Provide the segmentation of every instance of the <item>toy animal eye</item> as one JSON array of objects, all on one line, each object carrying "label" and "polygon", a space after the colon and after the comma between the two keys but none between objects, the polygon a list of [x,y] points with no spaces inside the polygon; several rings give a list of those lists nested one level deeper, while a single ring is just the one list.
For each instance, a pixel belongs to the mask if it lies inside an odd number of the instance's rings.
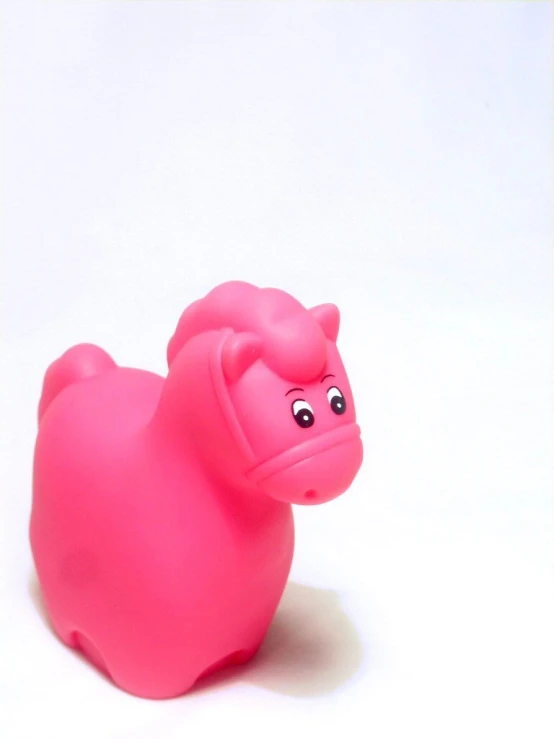
[{"label": "toy animal eye", "polygon": [[303,428],[307,428],[313,425],[315,420],[313,410],[311,406],[304,400],[301,399],[293,401],[292,405],[292,413],[295,420],[298,425]]},{"label": "toy animal eye", "polygon": [[344,397],[341,392],[337,387],[333,386],[327,390],[327,397],[332,410],[335,414],[340,415],[344,413],[346,409],[346,402]]}]

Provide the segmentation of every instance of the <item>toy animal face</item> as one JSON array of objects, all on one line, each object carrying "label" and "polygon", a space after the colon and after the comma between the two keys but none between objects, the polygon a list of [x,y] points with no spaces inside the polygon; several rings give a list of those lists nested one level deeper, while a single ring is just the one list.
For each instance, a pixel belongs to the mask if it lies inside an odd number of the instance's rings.
[{"label": "toy animal face", "polygon": [[310,381],[290,382],[275,373],[261,360],[255,361],[228,389],[236,416],[256,459],[256,463],[247,475],[267,495],[292,503],[314,504],[325,502],[339,495],[350,486],[362,463],[363,450],[350,387],[341,359],[333,341],[328,341],[326,366],[317,377]]},{"label": "toy animal face", "polygon": [[363,452],[350,386],[336,346],[340,320],[338,308],[329,302],[307,309],[285,292],[272,288],[258,288],[243,282],[229,282],[219,286],[184,311],[168,347],[169,372],[166,408],[177,434],[180,423],[187,427],[200,459],[211,468],[214,475],[231,486],[258,490],[277,499],[297,503],[321,503],[338,496],[348,488],[361,465]]}]

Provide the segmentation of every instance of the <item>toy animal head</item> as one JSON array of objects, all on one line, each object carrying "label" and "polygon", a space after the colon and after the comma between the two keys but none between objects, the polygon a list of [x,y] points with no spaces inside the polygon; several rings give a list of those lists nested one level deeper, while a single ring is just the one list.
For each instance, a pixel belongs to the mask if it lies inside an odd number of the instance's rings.
[{"label": "toy animal head", "polygon": [[169,374],[165,393],[171,400],[174,431],[188,434],[206,466],[229,485],[258,490],[277,499],[293,503],[321,503],[336,497],[349,487],[361,465],[363,452],[350,386],[336,344],[339,327],[339,311],[334,305],[326,304],[307,310],[287,293],[276,289],[260,289],[243,282],[230,282],[219,286],[185,310],[168,347]]}]

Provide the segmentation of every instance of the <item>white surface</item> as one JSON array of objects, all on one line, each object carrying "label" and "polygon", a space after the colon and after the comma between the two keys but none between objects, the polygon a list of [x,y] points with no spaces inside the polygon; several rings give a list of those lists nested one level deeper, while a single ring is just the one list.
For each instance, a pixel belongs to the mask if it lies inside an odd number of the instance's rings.
[{"label": "white surface", "polygon": [[[554,736],[554,565],[552,475],[552,5],[541,3],[242,3],[42,3],[4,3],[2,51],[3,174],[0,555],[0,736],[4,739],[36,737],[123,738],[242,736],[451,737],[519,737],[545,739]],[[148,702],[123,694],[56,640],[42,621],[27,538],[36,407],[44,369],[66,347],[84,339],[102,344],[122,363],[163,371],[165,346],[182,308],[216,284],[232,277],[284,288],[308,305],[333,300],[342,310],[341,348],[356,396],[366,449],[366,465],[349,493],[326,507],[297,510],[297,546],[291,584],[261,655],[252,666],[172,702]]]}]

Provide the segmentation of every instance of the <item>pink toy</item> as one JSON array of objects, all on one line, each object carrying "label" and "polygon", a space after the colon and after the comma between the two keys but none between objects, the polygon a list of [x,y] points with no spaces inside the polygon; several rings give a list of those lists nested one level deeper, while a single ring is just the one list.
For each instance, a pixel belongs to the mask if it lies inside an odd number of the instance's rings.
[{"label": "pink toy", "polygon": [[292,560],[294,537],[291,503],[323,503],[343,493],[352,482],[362,462],[362,446],[349,383],[335,344],[339,325],[339,310],[330,303],[307,310],[285,292],[232,281],[219,286],[184,310],[168,349],[169,374],[165,379],[146,371],[119,367],[101,348],[85,344],[72,347],[47,369],[39,410],[39,430],[35,452],[31,544],[47,611],[57,633],[66,644],[79,649],[124,689],[142,697],[164,698],[186,693],[199,677],[224,666],[248,661],[259,648],[284,590]]}]

